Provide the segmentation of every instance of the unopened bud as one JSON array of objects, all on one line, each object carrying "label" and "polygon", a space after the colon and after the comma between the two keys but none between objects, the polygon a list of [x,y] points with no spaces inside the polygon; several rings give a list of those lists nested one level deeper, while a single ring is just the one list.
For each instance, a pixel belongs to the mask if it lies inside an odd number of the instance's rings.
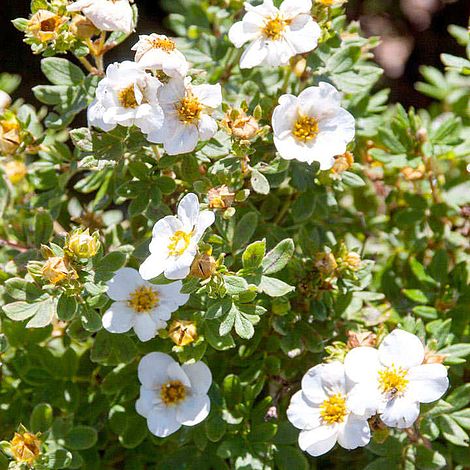
[{"label": "unopened bud", "polygon": [[221,123],[228,133],[241,140],[249,140],[255,137],[259,131],[259,125],[257,120],[252,116],[247,115],[242,109],[229,109]]},{"label": "unopened bud", "polygon": [[351,168],[354,162],[354,157],[352,153],[347,151],[344,154],[337,156],[334,162],[333,166],[331,170],[334,173],[339,174],[344,172]]},{"label": "unopened bud", "polygon": [[21,161],[15,160],[11,160],[3,165],[3,169],[5,173],[9,179],[12,184],[16,184],[20,182],[26,176],[27,172],[27,168],[25,164]]},{"label": "unopened bud", "polygon": [[413,168],[408,166],[401,169],[400,171],[401,173],[407,181],[414,181],[422,179],[425,177],[425,167],[423,164],[419,164],[417,168]]},{"label": "unopened bud", "polygon": [[50,11],[46,10],[39,10],[29,19],[27,28],[30,34],[35,38],[41,42],[47,42],[56,39],[58,35],[58,30],[63,23],[64,19]]},{"label": "unopened bud", "polygon": [[226,185],[223,185],[218,187],[212,188],[208,191],[208,198],[209,208],[214,209],[225,209],[231,206],[233,202],[235,197],[235,193],[231,192]]},{"label": "unopened bud", "polygon": [[303,57],[296,61],[292,68],[293,72],[296,76],[296,77],[301,78],[304,74],[306,70],[307,66],[307,62],[305,58],[303,58]]},{"label": "unopened bud", "polygon": [[70,30],[73,35],[80,39],[90,39],[91,37],[99,34],[99,30],[95,26],[89,19],[81,15],[78,14],[74,15],[70,25]]},{"label": "unopened bud", "polygon": [[217,263],[214,257],[207,253],[197,254],[191,266],[190,274],[195,277],[202,279],[207,279],[211,277],[215,272],[217,268]]},{"label": "unopened bud", "polygon": [[168,335],[177,346],[185,346],[195,341],[198,337],[196,325],[194,322],[185,320],[174,320],[170,326]]},{"label": "unopened bud", "polygon": [[16,433],[16,431],[13,438],[10,442],[10,449],[14,458],[17,462],[26,464],[31,466],[40,455],[41,453],[41,442],[37,435],[28,432]]},{"label": "unopened bud", "polygon": [[345,258],[344,261],[345,265],[351,270],[354,271],[358,270],[361,266],[362,262],[361,258],[359,254],[355,252],[349,252]]},{"label": "unopened bud", "polygon": [[20,137],[20,128],[18,122],[14,118],[6,120],[0,120],[0,153],[8,155],[11,155],[15,153],[21,142]]},{"label": "unopened bud", "polygon": [[95,256],[99,248],[98,233],[96,232],[92,235],[89,234],[89,228],[83,231],[80,229],[72,233],[67,243],[66,247],[75,257],[84,259],[89,258]]},{"label": "unopened bud", "polygon": [[428,133],[426,129],[425,128],[421,128],[417,130],[416,135],[417,140],[422,143],[426,142],[428,139]]},{"label": "unopened bud", "polygon": [[315,267],[324,275],[331,275],[335,271],[337,267],[337,263],[333,253],[321,252],[316,255],[315,263]]},{"label": "unopened bud", "polygon": [[41,273],[44,278],[53,284],[57,284],[64,280],[68,278],[74,278],[76,274],[72,268],[72,270],[68,268],[68,264],[63,257],[54,256],[47,259],[42,268]]},{"label": "unopened bud", "polygon": [[357,333],[359,332],[348,331],[347,336],[348,334],[347,348],[352,349],[358,347],[366,346],[375,347],[377,339],[377,335],[369,331],[363,332]]}]

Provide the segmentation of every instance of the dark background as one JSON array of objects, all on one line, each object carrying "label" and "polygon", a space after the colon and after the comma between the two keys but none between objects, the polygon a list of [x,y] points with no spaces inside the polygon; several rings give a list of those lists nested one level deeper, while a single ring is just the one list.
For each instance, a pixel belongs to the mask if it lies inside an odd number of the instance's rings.
[{"label": "dark background", "polygon": [[[465,52],[446,31],[449,24],[467,26],[470,9],[470,0],[447,1],[441,0],[351,0],[347,5],[348,16],[352,20],[358,20],[367,35],[381,35],[382,43],[376,51],[376,58],[386,72],[382,85],[392,89],[392,101],[399,101],[406,106],[412,105],[419,107],[426,106],[430,100],[414,91],[414,83],[420,79],[419,65],[431,65],[443,68],[438,57],[443,52],[461,55]],[[40,57],[33,55],[27,45],[22,42],[22,34],[13,27],[10,21],[18,17],[27,17],[29,13],[29,0],[0,0],[1,11],[0,24],[0,72],[19,73],[23,79],[20,88],[15,95],[24,97],[27,101],[34,101],[31,91],[31,87],[44,81],[39,67]],[[161,9],[159,0],[136,0],[140,15],[138,29],[140,33],[162,32],[166,13]],[[136,41],[136,35],[114,51],[114,57],[107,57],[108,61],[131,58],[130,48]]]}]

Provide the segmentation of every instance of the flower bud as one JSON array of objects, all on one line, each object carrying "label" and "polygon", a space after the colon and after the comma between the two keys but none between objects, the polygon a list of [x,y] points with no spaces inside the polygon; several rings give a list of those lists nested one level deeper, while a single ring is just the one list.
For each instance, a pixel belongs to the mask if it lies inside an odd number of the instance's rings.
[{"label": "flower bud", "polygon": [[11,98],[9,94],[2,90],[0,90],[0,112],[1,112],[10,106],[11,102],[12,102]]},{"label": "flower bud", "polygon": [[214,257],[207,253],[197,254],[191,266],[190,274],[197,278],[203,279],[207,279],[211,277],[216,271],[217,267],[217,263]]},{"label": "flower bud", "polygon": [[337,267],[337,263],[333,253],[321,252],[316,255],[315,263],[315,267],[324,275],[329,275],[333,274]]},{"label": "flower bud", "polygon": [[44,278],[53,284],[57,284],[67,278],[74,278],[76,274],[74,271],[69,269],[67,265],[68,265],[64,257],[53,256],[47,259],[42,268],[41,273]]},{"label": "flower bud", "polygon": [[73,16],[70,26],[70,32],[76,37],[80,39],[90,39],[91,37],[99,34],[99,30],[95,26],[89,19],[84,16],[78,14]]},{"label": "flower bud", "polygon": [[9,179],[12,184],[16,184],[20,182],[24,178],[27,173],[27,168],[25,164],[21,161],[15,160],[11,160],[3,165],[3,169],[5,173]]},{"label": "flower bud", "polygon": [[17,462],[24,463],[31,466],[41,453],[40,446],[41,448],[41,442],[37,435],[28,432],[16,433],[13,438],[10,442],[10,446],[11,452],[14,458]]},{"label": "flower bud", "polygon": [[58,35],[58,30],[63,23],[64,19],[50,11],[46,10],[39,10],[29,19],[27,28],[31,36],[42,42],[47,42],[56,39]]},{"label": "flower bud", "polygon": [[345,258],[344,261],[346,267],[353,271],[357,271],[361,266],[362,262],[361,258],[359,254],[355,252],[349,252]]},{"label": "flower bud", "polygon": [[83,259],[88,258],[95,256],[99,248],[98,233],[96,232],[92,235],[89,234],[89,229],[84,230],[84,231],[80,229],[73,232],[70,236],[66,247],[75,257]]},{"label": "flower bud", "polygon": [[249,140],[255,137],[259,131],[259,125],[257,120],[252,116],[247,115],[242,109],[229,109],[221,123],[228,133],[241,140]]},{"label": "flower bud", "polygon": [[352,349],[357,347],[368,346],[372,347],[376,346],[377,339],[377,335],[369,331],[364,332],[360,332],[348,331],[347,336],[348,334],[348,339],[347,344],[348,348]]},{"label": "flower bud", "polygon": [[169,336],[172,340],[177,346],[184,346],[188,345],[198,339],[197,329],[195,323],[191,321],[183,320],[174,320],[171,324],[169,330]]},{"label": "flower bud", "polygon": [[20,137],[20,128],[18,122],[14,119],[9,119],[7,120],[0,120],[0,153],[8,155],[11,155],[15,153],[21,142]]},{"label": "flower bud", "polygon": [[331,170],[334,173],[339,174],[344,172],[348,170],[353,165],[354,161],[354,157],[352,153],[347,151],[344,154],[337,156],[334,162],[333,166]]},{"label": "flower bud", "polygon": [[209,208],[214,209],[225,209],[231,206],[233,202],[235,197],[235,193],[232,193],[226,185],[223,185],[218,187],[212,188],[208,191],[208,196]]},{"label": "flower bud", "polygon": [[408,166],[401,169],[400,171],[401,173],[407,181],[414,181],[422,179],[425,177],[425,167],[423,164],[419,164],[417,168],[413,168]]}]

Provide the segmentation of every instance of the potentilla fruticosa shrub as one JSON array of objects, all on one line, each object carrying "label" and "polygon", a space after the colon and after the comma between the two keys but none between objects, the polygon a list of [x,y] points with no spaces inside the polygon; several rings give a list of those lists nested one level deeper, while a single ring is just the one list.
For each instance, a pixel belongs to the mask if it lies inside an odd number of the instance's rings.
[{"label": "potentilla fruticosa shrub", "polygon": [[[424,66],[418,90],[434,99],[429,109],[409,109],[388,103],[388,90],[379,88],[382,71],[371,58],[379,37],[364,38],[357,23],[346,20],[342,1],[166,0],[161,3],[170,13],[167,24],[177,38],[139,29],[137,7],[126,0],[32,0],[30,15],[13,21],[35,54],[41,54],[44,82],[32,88],[40,107],[11,98],[20,78],[1,73],[0,159],[1,328],[0,469],[281,469],[347,468],[371,470],[469,468],[470,389],[468,377],[470,289],[469,280],[470,186],[468,176],[470,145],[470,60],[443,54],[444,71]],[[450,25],[449,32],[470,53],[468,30]],[[122,61],[111,63],[108,53],[135,31],[141,35],[120,46]]]}]

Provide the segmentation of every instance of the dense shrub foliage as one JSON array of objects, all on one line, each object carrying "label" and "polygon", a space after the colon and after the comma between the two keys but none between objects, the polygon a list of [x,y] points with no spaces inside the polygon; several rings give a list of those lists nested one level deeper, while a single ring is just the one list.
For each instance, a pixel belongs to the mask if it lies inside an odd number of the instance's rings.
[{"label": "dense shrub foliage", "polygon": [[41,54],[44,82],[32,89],[40,108],[11,97],[20,78],[0,73],[0,196],[1,324],[0,469],[274,469],[345,468],[374,470],[468,468],[470,416],[468,375],[470,290],[469,281],[470,187],[468,177],[470,146],[470,44],[468,30],[450,25],[449,32],[467,51],[467,58],[442,55],[445,71],[423,66],[419,91],[435,99],[429,109],[408,109],[388,103],[388,90],[377,87],[382,72],[370,54],[380,38],[364,38],[357,23],[347,23],[342,0],[253,1],[244,5],[238,0],[164,0],[175,39],[155,33],[124,44],[122,63],[109,64],[106,54],[139,28],[137,6],[125,0],[32,0],[30,16],[13,21],[35,54]]}]

